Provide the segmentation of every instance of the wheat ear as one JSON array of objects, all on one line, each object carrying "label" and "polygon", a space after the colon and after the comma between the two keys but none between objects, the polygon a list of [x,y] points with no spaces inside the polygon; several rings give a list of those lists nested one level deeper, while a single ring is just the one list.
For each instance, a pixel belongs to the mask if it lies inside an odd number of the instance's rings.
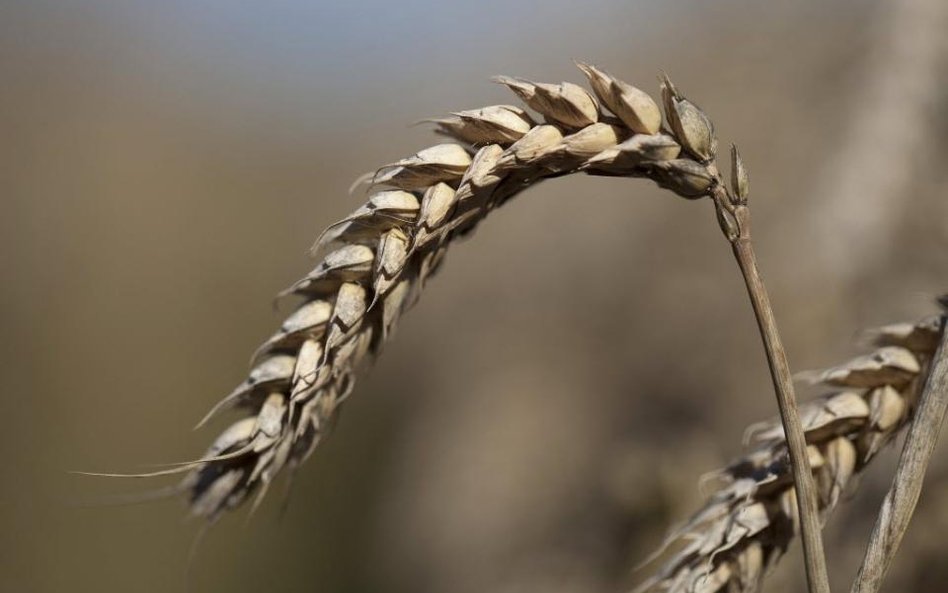
[{"label": "wheat ear", "polygon": [[[659,553],[671,547],[679,548],[656,574],[635,590],[663,590],[671,593],[733,591],[757,591],[766,572],[783,555],[800,526],[783,430],[776,420],[750,427],[744,440],[755,445],[750,452],[710,476],[721,485],[708,499],[704,507],[668,535]],[[847,487],[887,443],[909,424],[943,330],[946,315],[928,318],[915,324],[899,324],[879,328],[870,334],[875,351],[824,371],[808,374],[810,379],[842,389],[803,404],[801,411],[811,465],[817,488],[821,519],[825,521]]]},{"label": "wheat ear", "polygon": [[430,121],[457,143],[440,144],[384,166],[362,180],[376,190],[366,204],[322,233],[313,249],[323,258],[311,272],[281,294],[301,297],[302,303],[254,354],[249,376],[199,423],[230,407],[241,410],[244,416],[225,430],[200,459],[136,477],[188,473],[178,490],[189,493],[192,514],[212,520],[243,502],[256,490],[258,503],[279,471],[298,467],[325,436],[341,403],[352,393],[358,365],[380,351],[404,312],[415,301],[428,278],[437,270],[451,241],[471,230],[493,209],[542,179],[578,172],[595,175],[645,177],[683,197],[695,199],[709,195],[722,182],[709,168],[716,144],[709,119],[692,104],[682,99],[666,77],[662,87],[668,126],[663,128],[662,109],[648,94],[591,65],[579,64],[592,86],[593,94],[572,83],[547,84],[506,77],[496,77],[543,119],[539,121],[518,106],[500,105],[459,112]]}]

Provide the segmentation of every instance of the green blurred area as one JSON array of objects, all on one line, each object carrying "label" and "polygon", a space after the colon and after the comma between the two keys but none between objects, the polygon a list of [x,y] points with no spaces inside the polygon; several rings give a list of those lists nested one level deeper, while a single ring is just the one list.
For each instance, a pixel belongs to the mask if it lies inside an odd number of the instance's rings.
[{"label": "green blurred area", "polygon": [[[629,569],[660,542],[663,530],[698,505],[697,478],[739,452],[743,426],[773,414],[768,376],[744,292],[708,205],[678,200],[641,181],[585,178],[546,182],[504,208],[449,254],[443,270],[348,403],[337,428],[298,475],[284,513],[279,486],[255,517],[226,517],[203,538],[188,572],[190,547],[199,529],[177,500],[119,507],[101,503],[168,483],[95,479],[69,471],[136,471],[152,464],[194,458],[221,426],[193,432],[189,428],[243,377],[249,354],[280,320],[269,305],[274,294],[310,268],[305,252],[319,231],[360,204],[346,189],[358,175],[435,142],[430,130],[406,124],[449,111],[514,100],[486,79],[496,73],[581,81],[571,59],[591,60],[654,93],[659,68],[713,117],[722,140],[738,142],[750,170],[760,256],[795,369],[823,367],[855,352],[851,338],[860,327],[927,315],[931,296],[946,289],[948,176],[931,156],[946,148],[948,119],[937,119],[898,218],[886,223],[891,240],[883,254],[844,269],[814,269],[822,240],[810,217],[829,198],[814,191],[853,110],[874,38],[874,2],[770,4],[749,2],[441,4],[325,3],[4,3],[0,10],[0,192],[3,201],[0,309],[4,472],[0,500],[0,591],[185,591],[305,591],[605,591],[636,580]],[[941,591],[947,582],[938,535],[948,528],[948,456],[940,455],[892,579],[902,590]],[[831,522],[828,541],[837,588],[852,576],[892,469],[891,455],[863,479],[859,494]],[[799,558],[792,553],[773,579],[773,591],[803,590]]]}]

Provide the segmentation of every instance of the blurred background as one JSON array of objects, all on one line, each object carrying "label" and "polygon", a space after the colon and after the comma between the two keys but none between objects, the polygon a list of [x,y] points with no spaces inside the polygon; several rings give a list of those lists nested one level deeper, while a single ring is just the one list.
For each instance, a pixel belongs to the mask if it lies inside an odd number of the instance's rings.
[{"label": "blurred background", "polygon": [[[168,484],[71,476],[69,470],[133,471],[199,454],[218,429],[189,430],[208,408],[243,378],[249,353],[280,323],[270,298],[312,267],[304,254],[319,231],[360,204],[347,190],[355,176],[436,142],[429,129],[407,125],[422,118],[514,99],[487,79],[499,72],[550,81],[583,80],[571,60],[590,60],[653,93],[660,68],[713,117],[723,142],[738,142],[750,171],[758,252],[795,370],[827,366],[853,354],[859,328],[929,315],[932,296],[948,289],[948,47],[948,4],[940,0],[802,2],[612,0],[336,2],[215,0],[147,2],[6,0],[0,4],[0,273],[2,488],[0,492],[0,591],[190,591],[619,592],[642,577],[631,569],[659,543],[665,529],[699,505],[698,477],[738,454],[743,427],[775,413],[768,375],[746,296],[708,204],[681,201],[640,180],[569,178],[546,183],[511,202],[451,251],[443,269],[345,408],[336,430],[301,471],[283,515],[278,491],[249,522],[244,511],[224,519],[203,540],[188,571],[188,553],[198,529],[178,500],[90,509],[85,504]],[[948,580],[942,536],[948,528],[948,447],[942,446],[888,587],[892,591],[943,591]],[[863,477],[859,490],[830,522],[827,541],[835,587],[847,589],[894,465],[891,451]],[[770,580],[768,591],[801,591],[802,573],[796,549]]]}]

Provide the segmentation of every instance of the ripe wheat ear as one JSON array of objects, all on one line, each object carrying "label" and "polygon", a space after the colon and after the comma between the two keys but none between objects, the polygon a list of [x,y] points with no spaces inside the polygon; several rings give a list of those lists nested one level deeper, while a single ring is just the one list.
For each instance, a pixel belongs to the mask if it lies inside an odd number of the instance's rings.
[{"label": "ripe wheat ear", "polygon": [[248,378],[210,410],[199,426],[221,411],[236,407],[245,416],[228,427],[198,460],[142,476],[188,473],[179,489],[189,494],[192,514],[213,520],[257,491],[256,505],[281,469],[295,470],[314,450],[335,419],[340,404],[352,393],[359,365],[378,352],[393,332],[404,311],[416,301],[426,281],[438,269],[452,240],[470,231],[492,210],[540,180],[578,172],[595,175],[646,177],[686,198],[701,198],[721,182],[716,172],[708,169],[717,147],[709,119],[664,79],[662,89],[668,127],[663,129],[661,108],[648,94],[591,65],[578,64],[590,82],[593,94],[573,83],[545,84],[501,76],[494,80],[512,90],[542,121],[515,105],[495,105],[430,120],[440,133],[458,141],[434,146],[389,164],[361,179],[376,190],[357,211],[329,227],[317,240],[312,251],[323,254],[320,264],[280,295],[301,297],[302,303],[255,352]]},{"label": "ripe wheat ear", "polygon": [[[721,484],[699,512],[671,531],[657,555],[672,547],[678,548],[655,575],[642,583],[635,592],[656,589],[671,593],[733,591],[757,591],[765,574],[785,552],[799,529],[794,483],[789,471],[783,429],[776,420],[749,427],[744,440],[756,444],[749,453],[709,476]],[[812,379],[842,389],[803,404],[801,411],[810,459],[818,491],[818,502],[823,522],[835,507],[844,492],[882,448],[889,444],[910,423],[948,315],[943,314],[912,324],[899,324],[883,327],[870,332],[877,350],[824,371],[809,374]]]}]

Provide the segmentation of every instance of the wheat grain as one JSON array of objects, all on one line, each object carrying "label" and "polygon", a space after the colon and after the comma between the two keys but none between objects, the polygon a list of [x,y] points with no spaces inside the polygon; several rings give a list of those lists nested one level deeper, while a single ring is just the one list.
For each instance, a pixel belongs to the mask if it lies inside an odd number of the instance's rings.
[{"label": "wheat grain", "polygon": [[[795,492],[788,465],[783,429],[776,420],[750,427],[744,439],[756,445],[749,453],[712,475],[721,482],[720,488],[710,496],[705,506],[669,534],[658,553],[677,545],[678,549],[655,575],[645,581],[635,591],[660,590],[675,592],[757,591],[766,572],[784,553],[799,528]],[[818,489],[821,518],[825,521],[847,487],[886,444],[891,442],[910,421],[940,335],[943,318],[934,316],[915,324],[899,324],[880,328],[870,334],[876,351],[819,373],[806,374],[810,379],[843,389],[806,403],[801,410],[811,464]]]}]

